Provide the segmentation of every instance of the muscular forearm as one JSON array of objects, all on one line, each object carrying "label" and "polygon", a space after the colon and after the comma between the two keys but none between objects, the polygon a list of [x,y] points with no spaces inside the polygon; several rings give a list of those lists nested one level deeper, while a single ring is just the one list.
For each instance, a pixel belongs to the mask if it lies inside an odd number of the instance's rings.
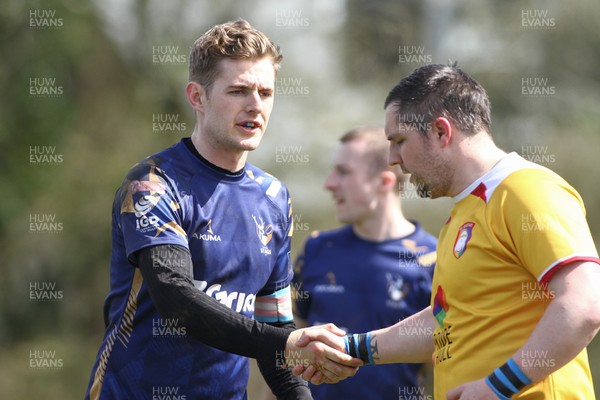
[{"label": "muscular forearm", "polygon": [[434,351],[434,347],[432,336],[435,326],[435,320],[431,312],[430,307],[427,308],[403,320],[392,326],[371,332],[371,346],[373,354],[373,359],[376,364],[397,363],[418,363],[431,362],[431,358]]},{"label": "muscular forearm", "polygon": [[[432,337],[435,326],[435,320],[429,307],[392,326],[378,330],[372,331],[367,334],[350,334],[345,337],[346,350],[351,356],[360,358],[366,363],[378,364],[395,363],[420,363],[431,362],[431,358],[434,351],[434,346]],[[294,375],[302,375],[305,380],[309,380],[314,384],[324,383],[323,375],[319,373],[311,365],[307,368],[298,365],[293,371]]]}]

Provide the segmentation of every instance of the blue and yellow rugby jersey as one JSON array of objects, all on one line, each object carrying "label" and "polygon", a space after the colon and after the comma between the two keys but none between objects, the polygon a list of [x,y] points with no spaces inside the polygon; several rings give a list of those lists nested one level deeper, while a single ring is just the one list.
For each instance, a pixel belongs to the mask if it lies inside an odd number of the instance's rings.
[{"label": "blue and yellow rugby jersey", "polygon": [[[228,174],[196,156],[183,141],[144,160],[132,168],[116,195],[113,210],[111,273],[110,292],[106,299],[104,308],[106,332],[92,372],[86,398],[117,399],[148,399],[167,394],[179,399],[245,399],[249,368],[247,358],[217,350],[187,336],[185,326],[177,320],[162,319],[153,304],[139,270],[130,262],[132,254],[145,247],[163,244],[173,244],[187,247],[191,253],[195,286],[232,309],[248,317],[253,317],[256,295],[261,290],[272,292],[288,287],[293,275],[290,258],[290,239],[292,232],[291,205],[287,189],[280,181],[249,164],[237,175]],[[163,257],[168,263],[169,253]]]},{"label": "blue and yellow rugby jersey", "polygon": [[[296,274],[293,283],[296,313],[311,325],[332,322],[348,332],[366,332],[390,326],[428,306],[431,293],[431,284],[436,255],[436,239],[416,224],[416,230],[404,238],[378,242],[368,241],[358,237],[350,225],[328,232],[314,232],[306,242],[304,253],[296,261]],[[332,385],[310,385],[315,399],[389,399],[426,397],[419,385],[419,373],[423,364],[386,364],[360,368],[355,376]],[[433,334],[420,325],[407,328],[404,334]]]},{"label": "blue and yellow rugby jersey", "polygon": [[[437,321],[434,337],[435,351],[433,355],[435,398],[445,398],[447,391],[461,384],[484,378],[506,362],[528,339],[553,297],[547,286],[553,274],[561,267],[577,261],[600,262],[585,217],[585,208],[577,191],[551,170],[525,160],[514,152],[505,156],[487,173],[454,198],[455,204],[449,220],[440,232],[437,264],[434,276],[431,309]],[[585,349],[570,362],[544,379],[523,389],[512,399],[594,399],[594,393]],[[547,349],[540,349],[532,354],[522,354],[525,374],[528,368],[551,368],[554,361],[547,354]]]}]

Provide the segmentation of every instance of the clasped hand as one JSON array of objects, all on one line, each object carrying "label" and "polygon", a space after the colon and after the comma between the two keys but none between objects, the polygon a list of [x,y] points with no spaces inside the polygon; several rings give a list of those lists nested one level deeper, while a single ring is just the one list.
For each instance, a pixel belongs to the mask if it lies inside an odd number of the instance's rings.
[{"label": "clasped hand", "polygon": [[326,324],[297,330],[291,333],[287,342],[285,352],[286,366],[292,369],[292,373],[296,376],[302,375],[304,379],[314,384],[329,383],[336,383],[348,377],[354,376],[363,362],[346,354],[343,337],[346,333],[333,324]]}]

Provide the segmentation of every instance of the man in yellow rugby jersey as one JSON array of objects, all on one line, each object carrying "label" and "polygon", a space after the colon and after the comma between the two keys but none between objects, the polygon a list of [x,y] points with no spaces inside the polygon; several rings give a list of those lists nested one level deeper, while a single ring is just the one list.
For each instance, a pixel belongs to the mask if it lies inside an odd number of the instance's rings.
[{"label": "man in yellow rugby jersey", "polygon": [[[507,154],[496,146],[490,133],[490,104],[484,88],[456,66],[428,65],[417,69],[392,89],[385,102],[386,135],[390,143],[390,163],[400,165],[423,198],[453,197],[454,206],[439,236],[437,265],[433,280],[431,306],[391,327],[345,338],[347,352],[360,358],[367,364],[434,361],[434,390],[436,399],[595,399],[585,348],[600,328],[600,261],[586,221],[584,205],[577,191],[558,175],[513,153]],[[322,377],[311,367],[295,371],[317,383]],[[426,334],[407,334],[406,326],[427,327]]]}]

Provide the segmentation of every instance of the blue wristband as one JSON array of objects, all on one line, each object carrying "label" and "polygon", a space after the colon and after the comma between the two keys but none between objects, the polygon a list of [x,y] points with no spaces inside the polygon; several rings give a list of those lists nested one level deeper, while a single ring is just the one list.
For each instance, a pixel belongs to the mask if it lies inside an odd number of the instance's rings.
[{"label": "blue wristband", "polygon": [[344,336],[344,338],[345,350],[347,354],[350,354],[350,347],[349,343],[348,336]]},{"label": "blue wristband", "polygon": [[370,332],[365,334],[349,334],[344,336],[344,342],[347,354],[353,357],[361,359],[365,365],[375,365],[373,358],[371,348],[371,336]]},{"label": "blue wristband", "polygon": [[531,378],[530,380],[511,357],[504,365],[494,370],[494,372],[485,378],[485,383],[489,386],[499,399],[504,400],[510,400],[511,396],[517,393],[525,387],[532,383]]}]

